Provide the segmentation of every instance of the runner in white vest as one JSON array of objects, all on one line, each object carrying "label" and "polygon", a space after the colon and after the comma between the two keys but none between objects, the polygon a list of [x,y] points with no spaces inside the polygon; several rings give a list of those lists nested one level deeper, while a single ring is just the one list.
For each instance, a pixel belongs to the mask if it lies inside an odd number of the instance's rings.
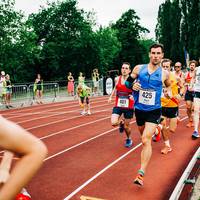
[{"label": "runner in white vest", "polygon": [[194,104],[193,102],[194,108],[194,114],[193,118],[194,124],[194,131],[191,138],[196,139],[200,137],[198,131],[199,122],[199,118],[200,102],[200,67],[199,65],[196,69],[195,67],[195,73],[193,78],[194,84],[194,90],[195,94],[194,95]]}]

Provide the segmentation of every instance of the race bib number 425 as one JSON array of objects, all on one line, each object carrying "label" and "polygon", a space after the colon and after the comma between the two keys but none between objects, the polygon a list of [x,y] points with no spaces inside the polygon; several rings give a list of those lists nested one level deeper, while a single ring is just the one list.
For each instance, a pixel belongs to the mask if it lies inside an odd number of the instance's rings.
[{"label": "race bib number 425", "polygon": [[156,91],[152,90],[148,90],[142,89],[143,90],[139,90],[139,103],[147,105],[155,105],[155,101]]}]

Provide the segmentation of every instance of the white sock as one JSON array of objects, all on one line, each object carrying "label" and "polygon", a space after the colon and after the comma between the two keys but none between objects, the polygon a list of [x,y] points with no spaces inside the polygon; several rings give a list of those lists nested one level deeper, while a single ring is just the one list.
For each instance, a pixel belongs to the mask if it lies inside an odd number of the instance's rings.
[{"label": "white sock", "polygon": [[170,145],[169,140],[165,141],[164,140],[165,145],[169,147],[170,147]]},{"label": "white sock", "polygon": [[158,135],[159,132],[157,127],[156,126],[155,135]]},{"label": "white sock", "polygon": [[157,125],[159,126],[162,131],[163,125],[162,124]]}]

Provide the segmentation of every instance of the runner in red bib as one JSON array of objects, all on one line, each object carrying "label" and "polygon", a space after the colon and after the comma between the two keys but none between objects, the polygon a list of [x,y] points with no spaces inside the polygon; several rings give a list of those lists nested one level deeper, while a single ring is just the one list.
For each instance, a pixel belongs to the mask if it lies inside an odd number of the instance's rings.
[{"label": "runner in red bib", "polygon": [[[131,130],[130,126],[130,122],[133,117],[134,112],[133,105],[134,107],[134,102],[132,94],[132,89],[128,89],[125,85],[125,82],[129,76],[129,75],[131,71],[130,63],[124,62],[121,68],[121,76],[116,77],[115,82],[115,86],[109,98],[108,102],[112,102],[112,97],[116,92],[115,106],[114,106],[111,118],[111,123],[114,127],[119,125],[119,131],[122,133],[125,129],[125,131],[127,138],[125,142],[125,147],[127,147],[127,148],[132,146],[132,139],[130,138]],[[124,119],[121,119],[122,113]]]}]

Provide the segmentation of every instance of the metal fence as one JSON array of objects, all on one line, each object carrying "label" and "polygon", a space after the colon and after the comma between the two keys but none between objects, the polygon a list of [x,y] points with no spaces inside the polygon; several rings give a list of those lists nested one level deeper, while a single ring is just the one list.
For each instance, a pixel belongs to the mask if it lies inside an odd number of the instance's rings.
[{"label": "metal fence", "polygon": [[[42,98],[45,99],[51,99],[53,103],[55,101],[56,101],[57,96],[58,96],[59,91],[59,87],[58,83],[44,83],[43,85]],[[29,99],[31,102],[32,105],[36,99],[36,94],[34,90],[34,84],[30,84],[28,88],[29,94],[30,99]]]},{"label": "metal fence", "polygon": [[[13,85],[12,88],[11,104],[15,107],[19,107],[32,105],[35,104],[36,100],[36,95],[34,91],[34,83],[26,83],[28,84]],[[43,85],[43,92],[42,99],[44,103],[49,102],[53,102],[59,99],[60,101],[61,99],[65,100],[70,96],[67,91],[67,81],[57,81],[55,82],[44,82]],[[95,90],[94,85],[94,84],[92,80],[87,80],[85,81],[85,85],[91,88],[91,96],[98,96],[103,95],[103,78],[101,78],[98,83],[98,86]],[[78,85],[78,81],[74,81],[74,93],[76,96],[76,89]],[[5,108],[5,103],[3,98],[0,105],[1,108]]]}]

